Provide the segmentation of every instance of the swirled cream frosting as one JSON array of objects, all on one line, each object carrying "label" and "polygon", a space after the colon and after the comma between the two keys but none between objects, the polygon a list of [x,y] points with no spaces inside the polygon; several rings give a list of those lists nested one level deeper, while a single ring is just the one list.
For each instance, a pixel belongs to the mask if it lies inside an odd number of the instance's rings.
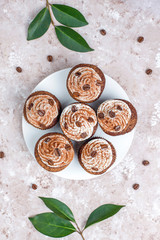
[{"label": "swirled cream frosting", "polygon": [[53,94],[42,94],[38,92],[36,93],[30,96],[27,100],[25,104],[25,115],[28,122],[34,126],[38,128],[47,128],[52,125],[53,122],[56,117],[57,119],[57,117],[59,113],[59,105],[58,101]]},{"label": "swirled cream frosting", "polygon": [[59,171],[68,166],[71,161],[72,161],[74,156],[74,152],[72,144],[64,135],[57,133],[51,133],[44,135],[37,143],[35,149],[35,156],[39,164],[46,169],[50,171]]},{"label": "swirled cream frosting", "polygon": [[73,140],[77,141],[81,141],[87,139],[93,135],[96,130],[97,126],[97,118],[94,110],[89,106],[85,104],[79,103],[74,103],[76,104],[72,104],[66,107],[63,111],[60,118],[60,125],[62,130],[67,137]]},{"label": "swirled cream frosting", "polygon": [[93,68],[87,65],[85,66],[79,67],[70,72],[67,82],[67,85],[70,95],[75,99],[82,102],[92,102],[99,98],[104,88],[105,84],[105,78],[103,74],[99,68],[98,71],[100,71],[103,77],[102,78],[94,68],[96,68],[96,66]]},{"label": "swirled cream frosting", "polygon": [[107,140],[99,138],[96,138],[89,141],[89,142],[84,145],[80,151],[80,160],[81,164],[84,168],[84,169],[93,174],[100,174],[106,171],[111,165],[112,164],[115,157],[115,155],[113,158],[113,150],[110,144]]},{"label": "swirled cream frosting", "polygon": [[98,121],[100,125],[104,131],[111,132],[120,132],[125,129],[131,118],[131,110],[128,105],[128,104],[121,100],[107,100],[100,105],[97,112],[98,120]]}]

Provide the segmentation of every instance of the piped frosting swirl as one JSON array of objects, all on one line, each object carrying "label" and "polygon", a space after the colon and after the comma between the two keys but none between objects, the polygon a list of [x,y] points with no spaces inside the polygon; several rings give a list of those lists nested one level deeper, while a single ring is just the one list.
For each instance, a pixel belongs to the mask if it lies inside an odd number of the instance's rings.
[{"label": "piped frosting swirl", "polygon": [[37,143],[35,149],[35,154],[36,158],[40,165],[46,169],[50,171],[58,171],[68,166],[71,161],[72,161],[74,156],[74,152],[72,144],[64,135],[57,133],[48,133],[50,134],[46,134],[40,138],[40,139]]},{"label": "piped frosting swirl", "polygon": [[97,118],[94,110],[89,106],[85,104],[79,103],[74,103],[76,104],[72,104],[66,107],[63,111],[60,118],[60,125],[62,130],[67,137],[73,140],[78,141],[82,141],[86,139],[87,139],[93,135],[97,127]]},{"label": "piped frosting swirl", "polygon": [[108,132],[120,132],[125,129],[131,118],[131,110],[128,105],[124,101],[120,100],[107,100],[100,105],[97,112],[98,120],[99,123],[102,128]]},{"label": "piped frosting swirl", "polygon": [[113,155],[113,145],[112,148],[110,144],[107,140],[99,138],[97,138],[90,140],[88,143],[84,144],[84,145],[80,151],[79,156],[80,162],[82,166],[83,166],[85,170],[92,174],[100,174],[106,171],[112,164],[115,157],[115,151]]},{"label": "piped frosting swirl", "polygon": [[[67,85],[69,92],[73,98],[79,101],[84,102],[92,102],[96,100],[101,94],[104,88],[105,82],[105,78],[102,72],[100,73],[103,75],[103,79],[95,70],[96,66],[93,68],[86,65],[87,66],[78,67],[73,70],[69,75],[67,82]],[[97,70],[101,71],[100,69]]]}]

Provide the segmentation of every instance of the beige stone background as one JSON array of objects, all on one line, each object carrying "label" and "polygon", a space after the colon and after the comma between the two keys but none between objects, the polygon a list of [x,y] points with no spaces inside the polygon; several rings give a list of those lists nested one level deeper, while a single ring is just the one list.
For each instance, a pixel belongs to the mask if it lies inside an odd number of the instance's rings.
[{"label": "beige stone background", "polygon": [[[48,210],[37,196],[55,197],[63,201],[71,207],[79,224],[82,228],[90,212],[103,203],[127,204],[125,208],[112,218],[87,229],[84,234],[86,240],[160,240],[160,234],[160,114],[160,0],[94,0],[56,1],[50,0],[51,3],[66,3],[79,9],[85,16],[90,24],[78,30],[86,39],[90,45],[96,51],[89,53],[76,53],[64,48],[57,40],[52,25],[46,34],[40,39],[28,42],[26,38],[28,25],[38,11],[45,6],[45,0],[0,0],[0,151],[5,152],[5,157],[0,159],[0,240],[39,240],[50,239],[36,231],[28,220],[29,216]],[[44,78],[55,71],[72,66],[81,62],[97,64],[103,71],[117,81],[127,92],[132,102],[137,109],[139,118],[133,144],[124,160],[112,171],[96,179],[84,181],[74,181],[62,179],[42,169],[31,156],[26,147],[23,139],[21,125],[22,108],[26,98],[34,87]],[[79,235],[75,233],[63,239],[70,240],[77,240],[81,239]],[[141,185],[137,191],[131,187],[135,182]],[[149,76],[145,72],[146,68],[151,68],[154,72]],[[53,55],[53,63],[47,62],[47,55]],[[144,42],[138,44],[137,37],[144,36]],[[151,165],[145,166],[141,164],[144,159],[149,161]],[[107,33],[104,37],[99,33],[103,27]],[[18,65],[23,69],[22,73],[15,72]],[[37,191],[31,188],[32,183],[37,184]]]}]

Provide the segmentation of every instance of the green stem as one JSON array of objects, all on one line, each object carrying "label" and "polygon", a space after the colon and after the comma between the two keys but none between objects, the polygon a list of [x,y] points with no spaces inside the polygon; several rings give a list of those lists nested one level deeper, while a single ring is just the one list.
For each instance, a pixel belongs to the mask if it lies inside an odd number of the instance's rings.
[{"label": "green stem", "polygon": [[54,22],[52,16],[51,8],[50,7],[51,5],[48,0],[46,0],[46,7],[48,8],[51,20],[52,25],[54,26]]},{"label": "green stem", "polygon": [[82,239],[85,240],[84,236],[83,235],[83,231],[81,231],[77,223],[77,222],[74,223],[76,224],[78,231],[77,232],[81,235]]}]

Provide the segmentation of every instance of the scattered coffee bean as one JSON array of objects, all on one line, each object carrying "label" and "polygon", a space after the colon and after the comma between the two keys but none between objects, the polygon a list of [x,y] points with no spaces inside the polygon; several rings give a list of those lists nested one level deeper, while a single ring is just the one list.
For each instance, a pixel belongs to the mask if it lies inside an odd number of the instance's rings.
[{"label": "scattered coffee bean", "polygon": [[80,137],[82,138],[86,138],[87,137],[87,133],[86,132],[82,132],[84,133],[81,133]]},{"label": "scattered coffee bean", "polygon": [[80,72],[76,72],[75,75],[79,77],[81,74]]},{"label": "scattered coffee bean", "polygon": [[74,98],[79,97],[81,95],[77,92],[74,92],[73,95]]},{"label": "scattered coffee bean", "polygon": [[117,110],[122,111],[122,108],[119,104],[117,107]]},{"label": "scattered coffee bean", "polygon": [[110,113],[108,113],[111,118],[114,118],[115,116],[115,111],[114,113],[111,109],[109,112]]},{"label": "scattered coffee bean", "polygon": [[75,123],[77,127],[81,127],[81,123],[82,122],[76,121],[76,123]]},{"label": "scattered coffee bean", "polygon": [[23,72],[22,71],[22,68],[20,67],[16,67],[16,71],[19,73]]},{"label": "scattered coffee bean", "polygon": [[97,151],[92,151],[91,153],[91,157],[95,157],[97,155]]},{"label": "scattered coffee bean", "polygon": [[64,123],[64,127],[67,131],[68,127],[68,126],[66,122]]},{"label": "scattered coffee bean", "polygon": [[107,149],[108,147],[108,145],[106,144],[101,144],[101,149]]},{"label": "scattered coffee bean", "polygon": [[54,103],[53,99],[48,99],[48,103],[52,106],[54,105]]},{"label": "scattered coffee bean", "polygon": [[39,116],[44,116],[45,115],[45,111],[43,110],[38,110],[38,111]]},{"label": "scattered coffee bean", "polygon": [[68,144],[67,145],[66,143],[65,148],[68,152],[71,148],[72,147]]},{"label": "scattered coffee bean", "polygon": [[100,31],[101,35],[105,36],[106,34],[106,30],[105,29],[101,29]]},{"label": "scattered coffee bean", "polygon": [[5,156],[4,152],[2,151],[0,151],[0,158],[4,158]]},{"label": "scattered coffee bean", "polygon": [[137,39],[138,42],[141,43],[144,41],[144,37],[143,36],[139,36]]},{"label": "scattered coffee bean", "polygon": [[135,183],[136,184],[132,184],[134,185],[132,186],[134,190],[138,190],[139,188],[139,184]]},{"label": "scattered coffee bean", "polygon": [[45,139],[45,143],[49,142],[49,141],[52,139],[48,137],[48,138]]},{"label": "scattered coffee bean", "polygon": [[147,75],[151,75],[152,73],[152,69],[146,69],[146,71],[145,71]]},{"label": "scattered coffee bean", "polygon": [[59,157],[61,154],[60,150],[57,148],[56,147],[54,151],[56,156]]},{"label": "scattered coffee bean", "polygon": [[104,114],[101,112],[99,113],[98,114],[98,118],[103,119],[104,118]]},{"label": "scattered coffee bean", "polygon": [[96,167],[92,167],[92,170],[97,171],[98,171],[98,168]]},{"label": "scattered coffee bean", "polygon": [[78,110],[76,106],[74,104],[71,109],[73,111],[71,112],[76,112]]},{"label": "scattered coffee bean", "polygon": [[45,129],[46,127],[43,123],[39,123],[40,128]]},{"label": "scattered coffee bean", "polygon": [[48,61],[51,62],[53,61],[53,57],[50,55],[48,55],[47,58]]},{"label": "scattered coffee bean", "polygon": [[33,106],[33,103],[30,103],[28,107],[28,108],[30,111]]},{"label": "scattered coffee bean", "polygon": [[84,92],[85,91],[88,91],[90,89],[90,85],[89,84],[85,84],[83,87]]},{"label": "scattered coffee bean", "polygon": [[38,188],[36,184],[32,184],[32,189],[35,190]]},{"label": "scattered coffee bean", "polygon": [[119,126],[115,126],[114,129],[115,131],[119,131],[121,127],[118,125]]},{"label": "scattered coffee bean", "polygon": [[86,120],[88,120],[88,122],[91,122],[89,123],[94,122],[94,119],[91,117],[90,117]]},{"label": "scattered coffee bean", "polygon": [[146,166],[150,164],[151,163],[147,160],[143,160],[142,163],[145,167]]}]

